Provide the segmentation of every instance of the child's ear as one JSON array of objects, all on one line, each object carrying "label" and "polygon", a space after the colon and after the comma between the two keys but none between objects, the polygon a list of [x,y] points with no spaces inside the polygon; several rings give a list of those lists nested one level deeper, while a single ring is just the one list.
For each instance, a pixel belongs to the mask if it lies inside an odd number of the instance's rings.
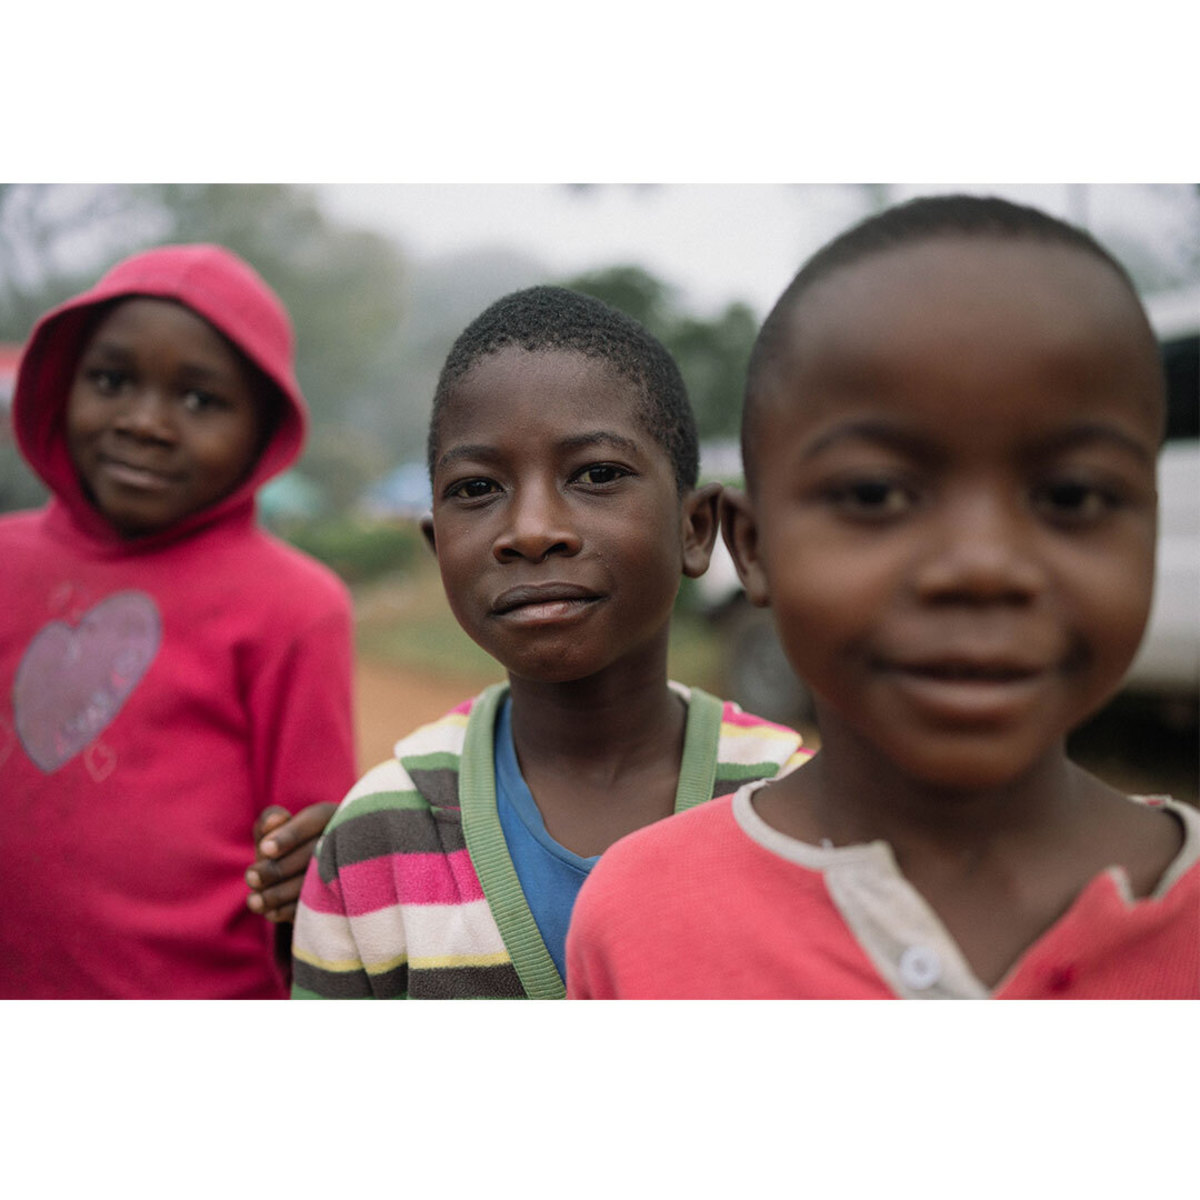
[{"label": "child's ear", "polygon": [[722,489],[720,483],[709,483],[692,490],[684,496],[682,503],[683,574],[691,578],[696,578],[704,574],[708,567],[719,527],[719,499]]},{"label": "child's ear", "polygon": [[720,516],[723,537],[748,598],[754,606],[765,607],[769,605],[767,581],[759,556],[757,524],[752,505],[746,492],[736,489],[725,489],[721,497]]},{"label": "child's ear", "polygon": [[437,554],[432,514],[426,514],[421,518],[419,523],[421,532],[428,546],[435,556],[435,558]]}]

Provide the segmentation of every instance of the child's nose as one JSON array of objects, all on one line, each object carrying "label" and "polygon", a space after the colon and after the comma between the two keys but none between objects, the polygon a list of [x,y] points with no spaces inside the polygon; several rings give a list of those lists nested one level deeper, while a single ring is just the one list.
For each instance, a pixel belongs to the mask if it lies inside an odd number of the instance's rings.
[{"label": "child's nose", "polygon": [[918,585],[923,597],[934,602],[993,603],[1028,603],[1045,587],[1045,575],[1037,551],[1038,531],[1025,506],[997,495],[974,493],[947,502],[936,520],[934,547],[921,564]]},{"label": "child's nose", "polygon": [[534,485],[517,488],[510,502],[507,521],[494,546],[494,556],[502,562],[520,559],[539,561],[553,554],[568,556],[579,553],[581,539],[570,516],[569,506],[555,487],[548,485]]},{"label": "child's nose", "polygon": [[170,406],[166,397],[157,389],[150,386],[131,389],[116,412],[114,423],[117,428],[132,435],[159,440],[169,440],[173,435]]}]

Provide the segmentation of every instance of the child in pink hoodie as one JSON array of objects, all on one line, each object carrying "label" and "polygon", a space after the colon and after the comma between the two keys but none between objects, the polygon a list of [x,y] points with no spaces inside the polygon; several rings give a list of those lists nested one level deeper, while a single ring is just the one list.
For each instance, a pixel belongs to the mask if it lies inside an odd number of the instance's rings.
[{"label": "child in pink hoodie", "polygon": [[275,295],[248,265],[219,246],[193,245],[155,248],[115,266],[95,287],[46,314],[34,330],[20,366],[12,418],[21,451],[53,493],[46,508],[0,518],[0,771],[0,997],[272,998],[286,995],[281,951],[313,842],[355,776],[352,729],[350,606],[345,587],[328,571],[256,526],[254,492],[298,457],[308,418],[294,374],[291,321]]}]

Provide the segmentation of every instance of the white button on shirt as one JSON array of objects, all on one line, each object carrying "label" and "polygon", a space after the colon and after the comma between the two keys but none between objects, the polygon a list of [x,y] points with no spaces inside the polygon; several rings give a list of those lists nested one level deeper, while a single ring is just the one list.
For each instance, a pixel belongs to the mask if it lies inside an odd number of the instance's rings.
[{"label": "white button on shirt", "polygon": [[930,948],[922,945],[915,945],[907,947],[900,957],[898,966],[900,975],[906,985],[915,990],[924,990],[937,984],[942,976],[942,965],[938,954]]}]

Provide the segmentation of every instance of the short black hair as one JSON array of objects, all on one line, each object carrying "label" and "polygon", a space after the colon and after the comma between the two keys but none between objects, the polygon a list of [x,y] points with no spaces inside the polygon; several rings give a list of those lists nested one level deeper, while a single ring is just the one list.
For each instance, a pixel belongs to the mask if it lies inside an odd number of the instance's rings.
[{"label": "short black hair", "polygon": [[510,346],[533,352],[549,350],[573,352],[604,362],[637,387],[640,397],[636,412],[638,420],[669,456],[680,495],[696,485],[699,471],[699,450],[696,424],[684,381],[675,360],[658,339],[636,320],[596,298],[561,287],[537,286],[503,296],[472,321],[452,345],[435,388],[427,445],[427,461],[432,478],[437,455],[440,417],[452,388],[483,358]]},{"label": "short black hair", "polygon": [[743,462],[749,472],[755,403],[764,372],[782,349],[786,338],[789,316],[801,298],[813,285],[841,269],[878,253],[947,236],[1038,240],[1078,249],[1106,264],[1127,288],[1143,313],[1137,290],[1124,266],[1089,233],[1038,209],[991,196],[949,194],[917,198],[895,206],[862,221],[831,240],[808,259],[774,305],[759,331],[747,368],[741,435]]}]

